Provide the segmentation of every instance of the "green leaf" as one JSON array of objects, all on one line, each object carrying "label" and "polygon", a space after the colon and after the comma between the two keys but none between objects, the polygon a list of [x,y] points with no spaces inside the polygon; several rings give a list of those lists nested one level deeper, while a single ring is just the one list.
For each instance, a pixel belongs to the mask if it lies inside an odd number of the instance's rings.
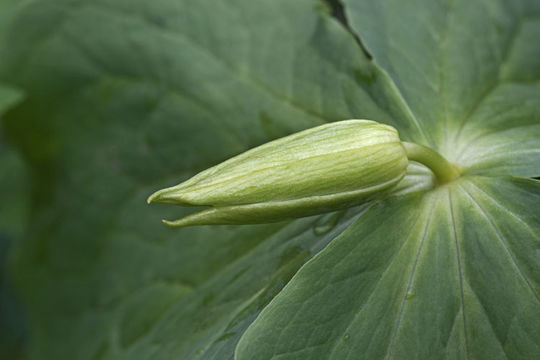
[{"label": "green leaf", "polygon": [[[20,238],[24,230],[28,216],[29,204],[28,169],[20,155],[8,146],[0,128],[0,196],[2,203],[0,210],[0,324],[0,359],[19,359],[25,336],[25,321],[12,284],[8,277],[9,251]],[[0,120],[6,111],[23,97],[20,92],[0,84]]]},{"label": "green leaf", "polygon": [[540,44],[537,40],[540,36],[540,6],[538,1],[532,0],[507,1],[503,0],[483,0],[472,2],[466,0],[446,1],[418,0],[410,1],[344,0],[346,12],[349,16],[352,28],[357,32],[376,61],[391,75],[415,117],[430,136],[432,146],[440,150],[445,157],[467,168],[471,173],[500,175],[509,174],[528,177],[540,175],[540,114],[538,110],[538,99],[540,95]]},{"label": "green leaf", "polygon": [[27,221],[29,207],[28,170],[20,155],[6,145],[0,131],[0,195],[2,202],[0,209],[0,324],[0,359],[18,359],[20,355],[25,336],[25,323],[23,314],[15,292],[14,285],[9,278],[9,252],[20,239]]},{"label": "green leaf", "polygon": [[[180,7],[178,1],[55,1],[27,1],[14,17],[4,44],[7,56],[0,71],[4,79],[24,89],[29,97],[5,118],[5,127],[35,171],[32,227],[28,228],[24,242],[15,251],[14,273],[29,316],[32,339],[30,354],[37,358],[110,358],[231,358],[239,337],[262,309],[305,261],[319,251],[348,224],[346,213],[305,219],[288,224],[246,227],[200,227],[181,231],[165,230],[158,219],[175,216],[168,207],[148,207],[144,199],[157,188],[175,184],[203,168],[267,140],[327,121],[353,117],[372,118],[400,125],[402,135],[411,137],[420,130],[408,121],[408,112],[389,78],[368,60],[350,35],[319,6],[310,1],[270,1],[254,4],[246,2],[185,1]],[[178,208],[176,216],[186,215],[187,210]]]},{"label": "green leaf", "polygon": [[383,359],[387,358],[414,359],[462,358],[483,359],[532,359],[540,356],[537,338],[540,319],[540,269],[538,261],[540,216],[531,211],[540,200],[540,184],[533,180],[476,177],[461,180],[425,195],[396,199],[374,206],[338,237],[322,252],[306,264],[250,327],[238,345],[237,359]]},{"label": "green leaf", "polygon": [[[0,197],[2,204],[0,208],[0,325],[0,359],[23,359],[23,349],[26,338],[26,328],[25,319],[12,282],[8,275],[9,269],[9,252],[22,235],[28,216],[30,192],[28,188],[28,169],[20,155],[7,144],[1,125],[0,128]],[[22,92],[0,81],[0,121],[8,110],[22,100],[23,96]],[[4,35],[6,24],[13,10],[14,0],[0,0],[0,40]],[[4,52],[0,49],[0,64],[4,58]]]}]

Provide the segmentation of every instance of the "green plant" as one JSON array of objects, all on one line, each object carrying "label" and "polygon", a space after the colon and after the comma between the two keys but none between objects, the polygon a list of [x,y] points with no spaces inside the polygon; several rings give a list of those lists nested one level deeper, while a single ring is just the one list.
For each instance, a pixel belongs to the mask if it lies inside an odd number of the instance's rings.
[{"label": "green plant", "polygon": [[[24,232],[13,245],[8,270],[23,305],[28,331],[27,356],[33,359],[280,359],[540,359],[540,216],[537,209],[540,197],[540,151],[540,4],[537,0],[419,1],[343,0],[343,14],[338,3],[309,0],[33,0],[0,2],[0,79],[9,97],[24,95],[24,100],[3,102],[2,132],[30,169],[28,195],[31,206]],[[396,191],[386,199],[327,214],[267,225],[204,226],[174,229],[162,226],[159,219],[184,217],[193,210],[166,206],[147,207],[145,200],[155,189],[170,186],[228,158],[274,139],[328,122],[351,118],[370,119],[396,127],[402,140],[425,145],[461,167],[464,174],[447,184],[436,185],[428,169],[412,163]]]}]

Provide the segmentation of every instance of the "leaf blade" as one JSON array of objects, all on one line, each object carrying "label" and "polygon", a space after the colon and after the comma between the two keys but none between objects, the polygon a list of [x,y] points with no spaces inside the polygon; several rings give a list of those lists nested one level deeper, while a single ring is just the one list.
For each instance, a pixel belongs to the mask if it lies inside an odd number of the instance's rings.
[{"label": "leaf blade", "polygon": [[[232,356],[237,337],[301,264],[325,245],[343,225],[339,217],[319,226],[314,218],[291,224],[287,234],[267,239],[263,236],[279,226],[198,228],[183,233],[164,229],[158,220],[174,213],[186,215],[186,209],[148,208],[143,200],[154,190],[175,183],[226,158],[271,139],[324,122],[364,116],[389,123],[402,123],[401,135],[411,137],[418,129],[408,123],[404,104],[396,96],[391,80],[364,56],[351,35],[310,1],[219,2],[211,1],[122,1],[34,0],[21,5],[10,20],[3,47],[1,78],[23,89],[29,96],[4,119],[6,130],[35,171],[31,226],[16,252],[13,268],[33,328],[29,353],[37,358],[63,359],[67,351],[78,358],[168,358],[175,356],[224,359]],[[231,270],[244,253],[255,269],[258,260],[247,255],[263,244],[288,240],[300,249],[283,246],[268,254],[259,271],[236,280],[238,295],[224,285],[236,275]],[[295,240],[294,228],[305,226],[304,236]],[[328,235],[316,234],[316,229],[328,228]],[[213,289],[223,296],[207,297]],[[268,42],[273,50],[256,45]],[[179,332],[185,332],[184,340],[178,340]]]},{"label": "leaf blade", "polygon": [[[397,1],[383,2],[345,0],[345,9],[350,18],[350,22],[376,60],[392,77],[415,117],[432,137],[432,144],[448,159],[471,169],[471,173],[482,175],[510,174],[516,176],[536,176],[540,173],[538,157],[539,149],[537,126],[540,122],[538,111],[540,90],[537,85],[538,77],[540,47],[534,39],[540,35],[539,17],[540,10],[534,1],[479,1],[472,5],[461,0],[450,2],[421,0],[405,3]],[[524,132],[508,136],[514,129],[528,124],[534,132],[525,143],[515,140],[528,134]],[[510,139],[513,144],[490,153],[490,149]],[[478,145],[474,143],[479,133],[493,133],[492,137],[484,137]],[[469,36],[481,33],[482,37]]]},{"label": "leaf blade", "polygon": [[[402,200],[410,210],[423,214],[411,240],[403,240],[413,220],[405,217],[384,217],[388,229],[401,228],[402,235],[391,231],[385,234],[372,224],[380,221],[382,213],[375,209],[358,219],[356,223],[305,265],[245,333],[237,348],[237,358],[326,359],[445,358],[450,355],[456,359],[479,358],[533,358],[540,352],[533,340],[538,330],[537,321],[540,317],[540,302],[537,297],[538,265],[534,255],[540,244],[537,231],[540,227],[538,215],[528,211],[537,199],[540,185],[536,182],[517,179],[497,179],[476,177],[467,179],[425,195],[423,200]],[[388,242],[402,242],[411,249],[389,263],[394,275],[380,291],[367,276],[381,269],[370,265],[375,257],[389,258],[384,249]],[[315,279],[350,277],[348,287],[335,282],[328,282],[329,291]],[[501,241],[499,227],[512,242],[513,257],[508,257],[507,246]],[[504,202],[513,210],[504,216],[499,215],[502,210],[489,201]],[[276,341],[277,336],[285,336],[289,330],[296,333],[295,341]],[[375,229],[371,234],[355,233],[360,228]],[[296,321],[288,327],[282,321],[294,316]],[[354,242],[365,243],[363,251],[357,251]],[[482,195],[482,207],[472,200]],[[488,220],[497,215],[497,225]],[[339,256],[351,252],[349,259]],[[314,326],[319,331],[310,331]]]}]

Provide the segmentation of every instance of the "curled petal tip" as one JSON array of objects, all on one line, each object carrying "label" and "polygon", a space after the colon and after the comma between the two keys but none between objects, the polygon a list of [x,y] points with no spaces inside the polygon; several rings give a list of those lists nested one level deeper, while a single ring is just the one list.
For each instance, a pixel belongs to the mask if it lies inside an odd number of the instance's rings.
[{"label": "curled petal tip", "polygon": [[159,201],[160,197],[161,193],[162,195],[163,190],[158,190],[160,191],[155,192],[148,197],[147,199],[147,203],[149,204],[153,202]]},{"label": "curled petal tip", "polygon": [[185,219],[180,219],[172,221],[168,220],[162,219],[162,223],[168,226],[169,227],[183,227],[191,225],[184,220]]},{"label": "curled petal tip", "polygon": [[168,226],[172,227],[174,226],[172,221],[167,220],[163,219],[162,218],[162,223]]},{"label": "curled petal tip", "polygon": [[149,204],[153,202],[171,202],[172,198],[171,197],[172,189],[168,188],[164,189],[162,189],[153,193],[147,199],[147,203]]}]

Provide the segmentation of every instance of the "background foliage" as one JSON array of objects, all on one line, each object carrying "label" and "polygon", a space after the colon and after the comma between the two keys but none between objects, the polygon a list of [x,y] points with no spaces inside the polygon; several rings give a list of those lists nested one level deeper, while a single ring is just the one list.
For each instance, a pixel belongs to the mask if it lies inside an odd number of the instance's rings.
[{"label": "background foliage", "polygon": [[[312,0],[24,0],[0,1],[0,112],[2,117],[0,239],[2,265],[8,276],[2,276],[2,350],[10,357],[20,356],[20,348],[31,359],[383,359],[540,359],[540,236],[540,217],[534,210],[540,199],[540,185],[530,177],[540,176],[540,3],[536,0],[414,1],[345,0],[341,3]],[[177,183],[205,168],[266,141],[318,124],[350,118],[367,118],[396,126],[403,139],[431,146],[467,170],[458,182],[430,191],[429,171],[413,164],[399,191],[386,201],[331,214],[269,225],[196,227],[178,230],[165,228],[159,220],[188,214],[190,209],[146,205],[145,198],[156,189]]]}]

